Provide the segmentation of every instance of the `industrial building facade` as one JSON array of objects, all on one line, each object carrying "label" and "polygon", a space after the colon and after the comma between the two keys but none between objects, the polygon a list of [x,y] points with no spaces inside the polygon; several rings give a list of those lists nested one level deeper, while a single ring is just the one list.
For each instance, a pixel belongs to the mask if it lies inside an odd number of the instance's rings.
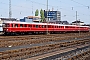
[{"label": "industrial building facade", "polygon": [[45,11],[44,9],[44,15],[46,19],[48,16],[49,21],[52,20],[60,21],[61,19],[61,12],[59,11]]},{"label": "industrial building facade", "polygon": [[40,22],[40,16],[26,16],[28,17],[23,17],[25,18],[19,20],[22,22]]}]

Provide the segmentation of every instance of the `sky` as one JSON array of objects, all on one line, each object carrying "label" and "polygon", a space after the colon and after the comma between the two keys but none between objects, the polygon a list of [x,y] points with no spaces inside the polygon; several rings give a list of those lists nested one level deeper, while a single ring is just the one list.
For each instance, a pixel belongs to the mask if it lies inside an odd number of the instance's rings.
[{"label": "sky", "polygon": [[[48,0],[48,6],[49,4],[48,9],[51,10],[52,10],[52,7],[55,12],[57,10],[61,12],[61,20],[64,21],[68,21],[70,23],[76,20],[76,10],[77,12],[77,19],[84,22],[84,23],[89,24],[90,24],[90,0]],[[32,16],[33,15],[34,17],[35,13],[34,13],[36,9],[40,10],[41,9],[46,10],[47,8],[47,0],[11,0],[11,5],[12,17],[15,18],[19,18],[17,19],[23,18],[27,16]],[[3,18],[7,17],[5,18],[9,17],[9,0],[0,0],[0,18],[5,17]]]}]

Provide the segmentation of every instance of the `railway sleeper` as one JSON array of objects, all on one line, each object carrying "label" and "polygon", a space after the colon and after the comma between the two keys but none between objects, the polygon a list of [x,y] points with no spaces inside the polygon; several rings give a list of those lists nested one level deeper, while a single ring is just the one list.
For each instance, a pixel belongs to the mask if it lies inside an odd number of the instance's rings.
[{"label": "railway sleeper", "polygon": [[[33,54],[34,54],[37,52],[35,51],[30,52]],[[49,45],[47,46],[53,47],[55,45]],[[51,49],[55,49],[56,47],[52,48],[48,48],[51,50]],[[43,52],[43,50],[38,50],[41,52]],[[43,47],[38,47],[40,48],[44,47],[42,46]],[[45,50],[44,49],[44,51],[45,51]],[[21,55],[22,55],[22,54],[21,53]]]}]

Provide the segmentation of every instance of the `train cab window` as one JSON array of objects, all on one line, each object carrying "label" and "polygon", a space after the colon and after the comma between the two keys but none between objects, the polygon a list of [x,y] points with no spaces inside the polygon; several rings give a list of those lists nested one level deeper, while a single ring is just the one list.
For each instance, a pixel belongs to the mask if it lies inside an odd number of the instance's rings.
[{"label": "train cab window", "polygon": [[23,27],[23,24],[20,24],[20,27]]},{"label": "train cab window", "polygon": [[38,25],[36,25],[36,28],[38,28]]},{"label": "train cab window", "polygon": [[5,24],[5,27],[9,27],[10,25],[9,24]]},{"label": "train cab window", "polygon": [[18,24],[15,24],[15,27],[18,27]]}]

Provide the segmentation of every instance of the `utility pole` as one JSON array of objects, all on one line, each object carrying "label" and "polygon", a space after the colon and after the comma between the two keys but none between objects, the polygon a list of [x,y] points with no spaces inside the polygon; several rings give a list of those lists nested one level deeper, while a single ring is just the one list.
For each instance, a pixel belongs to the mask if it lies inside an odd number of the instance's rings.
[{"label": "utility pole", "polygon": [[9,18],[10,20],[12,16],[11,7],[11,0],[9,0]]},{"label": "utility pole", "polygon": [[77,10],[76,12],[76,26],[77,24]]},{"label": "utility pole", "polygon": [[33,0],[32,2],[32,17],[33,15]]},{"label": "utility pole", "polygon": [[47,33],[46,33],[48,36],[48,0],[47,1],[47,27],[46,25],[47,29]]},{"label": "utility pole", "polygon": [[79,37],[80,35],[80,18],[79,20]]}]

